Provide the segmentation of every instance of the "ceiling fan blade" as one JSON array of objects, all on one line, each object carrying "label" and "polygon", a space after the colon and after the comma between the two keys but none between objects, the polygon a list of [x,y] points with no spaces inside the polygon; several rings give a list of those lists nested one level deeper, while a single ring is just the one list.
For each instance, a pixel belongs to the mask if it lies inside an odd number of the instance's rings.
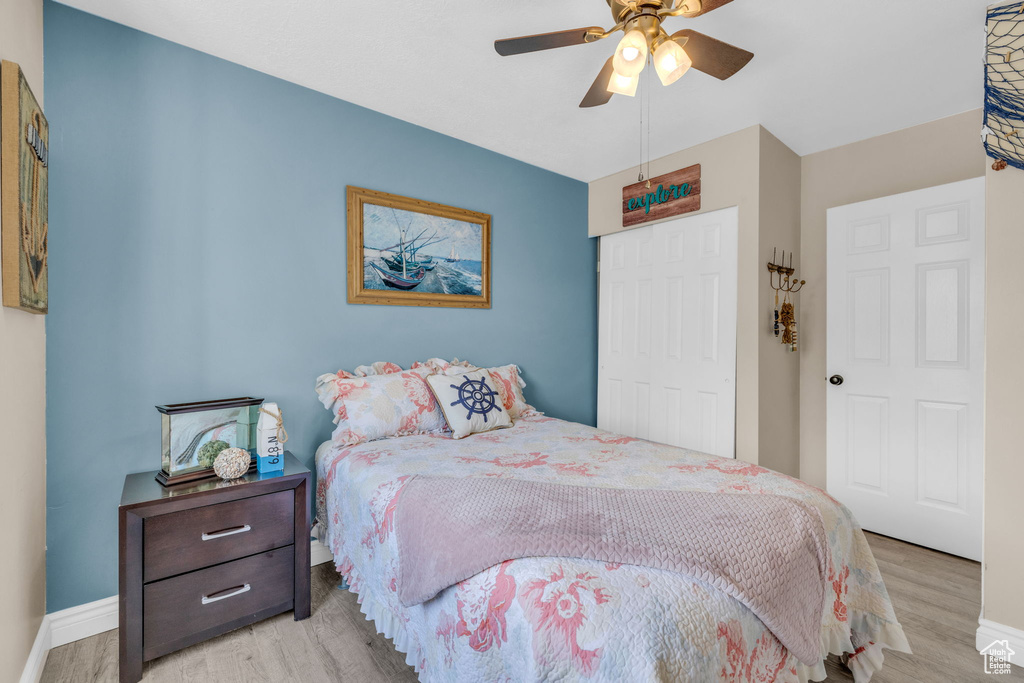
[{"label": "ceiling fan blade", "polygon": [[506,56],[593,42],[605,33],[601,27],[584,27],[576,29],[499,40],[495,40],[494,47],[498,54]]},{"label": "ceiling fan blade", "polygon": [[[733,0],[701,0],[701,6],[699,11],[694,13],[685,12],[684,16],[691,18],[706,14],[724,5],[729,4]],[[685,0],[679,4],[686,4]]]},{"label": "ceiling fan blade", "polygon": [[609,92],[607,88],[613,71],[613,61],[614,57],[609,58],[593,83],[591,87],[579,105],[580,108],[585,108],[603,105],[610,101],[613,93]]},{"label": "ceiling fan blade", "polygon": [[745,66],[754,57],[753,53],[734,46],[689,29],[684,29],[673,34],[670,39],[680,42],[693,63],[693,67],[721,80],[728,79]]}]

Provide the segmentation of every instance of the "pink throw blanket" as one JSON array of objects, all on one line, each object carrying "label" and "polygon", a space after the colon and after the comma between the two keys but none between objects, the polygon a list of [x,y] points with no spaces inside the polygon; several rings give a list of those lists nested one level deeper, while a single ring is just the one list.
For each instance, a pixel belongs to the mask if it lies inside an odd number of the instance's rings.
[{"label": "pink throw blanket", "polygon": [[746,605],[799,660],[810,666],[820,661],[820,634],[826,584],[827,542],[818,513],[803,503],[777,495],[583,487],[512,479],[435,477],[419,475],[408,480],[397,497],[395,529],[399,552],[398,595],[403,605],[420,604],[447,588],[505,560],[529,557],[568,557],[651,567],[685,573],[721,590]]}]

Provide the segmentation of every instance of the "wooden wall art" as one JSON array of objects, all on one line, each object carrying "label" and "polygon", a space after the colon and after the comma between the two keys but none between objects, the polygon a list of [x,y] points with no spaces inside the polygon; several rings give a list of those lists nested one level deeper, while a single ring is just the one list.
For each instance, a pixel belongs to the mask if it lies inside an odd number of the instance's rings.
[{"label": "wooden wall art", "polygon": [[673,172],[623,187],[622,227],[631,227],[652,221],[700,210],[701,204],[701,166],[697,164]]},{"label": "wooden wall art", "polygon": [[13,62],[3,61],[0,65],[0,187],[2,210],[0,214],[0,250],[2,254],[2,305],[44,315],[48,309],[48,124],[19,66]]},{"label": "wooden wall art", "polygon": [[348,302],[358,304],[490,308],[490,215],[435,203],[356,187],[347,187]]}]

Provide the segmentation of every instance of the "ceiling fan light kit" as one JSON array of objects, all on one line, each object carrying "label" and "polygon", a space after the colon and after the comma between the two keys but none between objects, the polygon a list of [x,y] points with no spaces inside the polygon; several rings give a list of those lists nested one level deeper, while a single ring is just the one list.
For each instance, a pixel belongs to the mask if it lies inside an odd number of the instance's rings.
[{"label": "ceiling fan light kit", "polygon": [[613,70],[607,86],[607,92],[629,96],[634,96],[639,83],[639,74],[631,76],[625,76]]},{"label": "ceiling fan light kit", "polygon": [[617,74],[624,77],[633,77],[640,74],[646,63],[649,49],[646,36],[640,30],[634,29],[625,33],[618,46],[614,55],[613,66]]},{"label": "ceiling fan light kit", "polygon": [[692,65],[692,61],[681,45],[673,40],[663,40],[654,53],[654,65],[657,73],[663,85],[667,86],[673,83],[685,74]]},{"label": "ceiling fan light kit", "polygon": [[664,20],[674,16],[697,17],[727,4],[732,0],[606,0],[616,24],[608,30],[591,27],[499,40],[495,41],[495,50],[503,56],[599,41],[620,30],[624,33],[613,55],[605,64],[579,107],[590,107],[605,104],[614,93],[630,96],[635,94],[640,75],[652,53],[655,68],[662,83],[667,86],[675,82],[692,67],[722,80],[731,77],[751,60],[754,54],[687,28],[669,36],[662,26]]}]

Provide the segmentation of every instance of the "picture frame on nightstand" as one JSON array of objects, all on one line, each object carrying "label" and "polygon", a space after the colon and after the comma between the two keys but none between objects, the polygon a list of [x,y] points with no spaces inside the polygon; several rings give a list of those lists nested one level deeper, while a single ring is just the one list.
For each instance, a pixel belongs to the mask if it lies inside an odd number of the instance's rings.
[{"label": "picture frame on nightstand", "polygon": [[[250,451],[251,455],[255,456],[257,425],[262,398],[241,397],[226,399],[155,406],[161,414],[161,470],[155,477],[165,487],[215,477],[213,466],[216,456],[225,449],[235,447]],[[254,456],[249,471],[256,469],[256,460]]]}]

